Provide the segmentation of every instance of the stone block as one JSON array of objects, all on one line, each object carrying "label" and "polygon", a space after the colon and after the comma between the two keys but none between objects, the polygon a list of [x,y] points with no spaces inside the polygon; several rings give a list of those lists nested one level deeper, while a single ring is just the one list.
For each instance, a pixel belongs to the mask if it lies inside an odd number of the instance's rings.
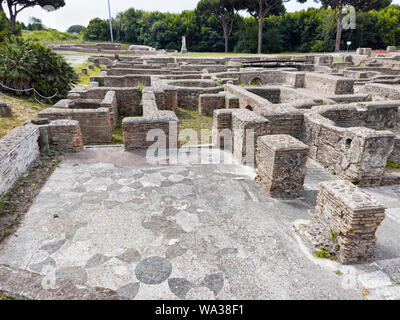
[{"label": "stone block", "polygon": [[81,130],[78,121],[74,120],[57,120],[51,122],[49,126],[52,144],[57,147],[60,151],[65,152],[79,152],[83,150],[83,140]]},{"label": "stone block", "polygon": [[38,127],[28,124],[22,127],[18,127],[14,129],[5,136],[0,139],[0,198],[11,189],[20,176],[25,173],[35,160],[37,160],[40,154],[38,140],[40,135]]},{"label": "stone block", "polygon": [[232,133],[232,110],[226,109],[214,110],[213,120],[212,137],[213,145],[214,145],[222,149],[232,147],[233,140]]},{"label": "stone block", "polygon": [[305,176],[305,172],[306,164],[310,148],[303,143],[289,135],[271,135],[258,137],[257,150],[257,175],[256,179],[261,186],[267,190],[272,197],[287,199],[300,197],[302,194]]},{"label": "stone block", "polygon": [[267,119],[249,110],[243,109],[232,111],[232,122],[234,157],[241,163],[250,166],[254,166],[256,158],[255,155],[255,151],[258,137],[265,135],[270,133],[270,125]]},{"label": "stone block", "polygon": [[387,53],[392,53],[397,51],[397,47],[395,46],[388,46],[386,50]]},{"label": "stone block", "polygon": [[158,136],[157,141],[159,143],[163,143],[164,138],[165,146],[166,147],[176,148],[178,136],[176,131],[178,120],[175,114],[170,111],[159,111],[152,116],[139,117],[125,118],[123,121],[123,133],[125,150],[131,150],[148,148],[156,142],[153,138],[152,132]]},{"label": "stone block", "polygon": [[355,186],[351,183],[347,181],[333,181],[321,183],[314,215],[311,225],[309,227],[314,238],[310,239],[316,251],[324,249],[337,257],[338,261],[344,264],[366,263],[374,261],[377,241],[375,233],[385,217],[385,207],[380,204],[368,193]]},{"label": "stone block", "polygon": [[354,80],[342,77],[324,74],[314,73],[306,73],[305,78],[305,88],[314,90],[317,92],[324,94],[348,94],[353,93]]},{"label": "stone block", "polygon": [[238,96],[233,94],[229,92],[225,92],[225,108],[228,109],[239,109],[240,107],[239,101],[239,97]]},{"label": "stone block", "polygon": [[9,106],[5,103],[1,101],[0,102],[0,118],[3,117],[10,117],[12,115],[12,111],[10,106]]},{"label": "stone block", "polygon": [[225,108],[225,95],[221,94],[203,94],[199,96],[199,111],[201,115],[208,115],[208,116],[213,114],[214,110],[221,109]]}]

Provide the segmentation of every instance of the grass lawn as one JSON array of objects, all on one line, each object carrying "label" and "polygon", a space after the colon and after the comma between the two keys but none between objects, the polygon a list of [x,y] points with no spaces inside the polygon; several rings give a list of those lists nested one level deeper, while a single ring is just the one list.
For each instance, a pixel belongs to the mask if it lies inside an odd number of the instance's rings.
[{"label": "grass lawn", "polygon": [[[213,118],[212,116],[206,116],[200,115],[199,110],[192,110],[184,108],[179,107],[177,111],[177,116],[179,119],[179,123],[178,127],[180,132],[179,143],[182,145],[187,142],[188,138],[181,135],[183,130],[187,129],[191,129],[196,132],[197,136],[191,137],[189,144],[211,143],[212,132]],[[204,136],[204,141],[200,141],[202,130],[207,130],[203,132]]]},{"label": "grass lawn", "polygon": [[12,116],[5,118],[0,118],[0,138],[4,136],[9,132],[16,127],[23,125],[25,121],[33,118],[37,118],[38,112],[50,106],[51,105],[43,105],[32,101],[27,98],[17,97],[19,98],[13,99],[7,98],[0,94],[0,99],[6,103],[11,106],[12,112]]},{"label": "grass lawn", "polygon": [[[92,65],[92,63],[88,61],[84,63],[74,67],[75,72],[79,75],[79,84],[84,85],[89,85],[90,83],[90,77],[93,77],[100,76],[101,70],[106,68],[106,66],[102,65],[99,67],[94,66],[94,70],[89,69],[89,65]],[[87,75],[82,72],[82,69],[86,69],[88,70],[88,74]]]}]

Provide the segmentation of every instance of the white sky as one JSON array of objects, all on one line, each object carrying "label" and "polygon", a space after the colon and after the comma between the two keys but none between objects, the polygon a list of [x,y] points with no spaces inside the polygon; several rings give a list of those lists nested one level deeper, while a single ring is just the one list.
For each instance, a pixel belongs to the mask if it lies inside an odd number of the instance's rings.
[{"label": "white sky", "polygon": [[[72,25],[82,25],[87,26],[90,20],[95,17],[108,18],[108,7],[107,0],[66,0],[66,6],[54,12],[49,13],[38,7],[26,9],[18,15],[18,20],[27,23],[30,17],[36,17],[42,20],[46,26],[57,29],[61,31],[66,31]],[[110,0],[111,4],[111,11],[114,18],[117,13],[132,7],[139,9],[150,11],[172,12],[177,13],[183,10],[191,10],[196,7],[198,0]],[[296,0],[291,0],[286,6],[287,10],[291,12],[312,7],[319,7],[313,0],[309,0],[304,4],[297,3]],[[400,4],[400,0],[393,0],[393,4]]]}]

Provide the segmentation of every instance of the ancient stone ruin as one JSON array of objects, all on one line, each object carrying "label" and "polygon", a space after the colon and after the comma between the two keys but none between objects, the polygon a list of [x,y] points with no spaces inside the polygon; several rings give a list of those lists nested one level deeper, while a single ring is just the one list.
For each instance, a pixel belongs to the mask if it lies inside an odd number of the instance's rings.
[{"label": "ancient stone ruin", "polygon": [[[123,150],[132,154],[146,150],[156,142],[163,143],[167,158],[172,157],[172,150],[179,150],[180,118],[178,109],[183,108],[204,116],[213,116],[212,144],[205,147],[211,150],[228,153],[241,168],[249,167],[256,170],[257,192],[262,192],[264,199],[274,198],[276,206],[290,206],[286,200],[297,201],[311,196],[314,209],[312,221],[297,229],[313,252],[326,251],[326,256],[345,264],[366,263],[374,260],[377,243],[376,232],[385,217],[385,207],[374,200],[364,188],[381,188],[400,185],[400,174],[387,168],[388,163],[400,163],[400,54],[390,48],[387,54],[373,55],[372,49],[362,48],[339,61],[330,55],[309,55],[211,58],[159,55],[150,48],[132,46],[129,50],[149,51],[147,55],[117,58],[96,56],[89,59],[94,63],[107,65],[99,77],[92,77],[90,87],[77,87],[70,91],[68,98],[38,113],[42,121],[32,121],[16,129],[0,140],[0,197],[12,188],[22,172],[26,171],[42,151],[56,147],[65,153],[86,151],[88,145],[105,145],[112,141],[113,130],[119,125],[123,132]],[[334,181],[323,182],[317,190],[310,190],[310,164]],[[163,229],[173,222],[153,217]],[[250,200],[255,198],[253,189],[241,185],[246,191]],[[186,181],[190,178],[177,175],[169,181]],[[196,229],[194,220],[190,220],[185,230]],[[100,47],[104,53],[121,49]],[[97,50],[99,46],[86,46],[83,50]],[[157,180],[145,184],[148,188],[158,184]],[[233,201],[243,212],[247,212],[246,207]],[[154,129],[161,135],[157,139],[153,134]],[[279,213],[284,217],[287,211],[283,210]],[[57,50],[69,50],[58,46]]]},{"label": "ancient stone ruin", "polygon": [[0,117],[7,117],[11,116],[12,112],[11,107],[9,106],[5,103],[1,101],[0,102]]}]

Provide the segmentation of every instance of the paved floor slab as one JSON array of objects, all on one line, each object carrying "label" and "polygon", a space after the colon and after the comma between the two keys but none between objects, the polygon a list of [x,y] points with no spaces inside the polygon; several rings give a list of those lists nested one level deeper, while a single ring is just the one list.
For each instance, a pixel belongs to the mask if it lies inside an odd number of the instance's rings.
[{"label": "paved floor slab", "polygon": [[[0,263],[46,275],[56,285],[62,278],[80,285],[108,288],[132,299],[362,299],[363,283],[377,276],[388,281],[376,281],[371,286],[374,290],[374,298],[395,298],[397,273],[391,268],[390,258],[397,264],[400,257],[398,233],[400,225],[389,217],[378,234],[378,257],[386,263],[353,267],[343,266],[331,261],[314,258],[303,245],[292,228],[294,222],[310,220],[319,182],[330,179],[337,179],[314,162],[309,162],[304,199],[289,201],[280,201],[270,198],[254,181],[254,170],[235,164],[220,164],[161,166],[145,165],[134,156],[115,149],[98,149],[67,157],[51,177],[35,201],[16,234],[7,240],[0,252]],[[386,195],[394,190],[380,188],[371,190],[395,208],[398,203]],[[96,153],[97,161],[92,161],[91,153]],[[391,289],[379,291],[380,286]],[[122,155],[116,157],[113,152]]]}]

